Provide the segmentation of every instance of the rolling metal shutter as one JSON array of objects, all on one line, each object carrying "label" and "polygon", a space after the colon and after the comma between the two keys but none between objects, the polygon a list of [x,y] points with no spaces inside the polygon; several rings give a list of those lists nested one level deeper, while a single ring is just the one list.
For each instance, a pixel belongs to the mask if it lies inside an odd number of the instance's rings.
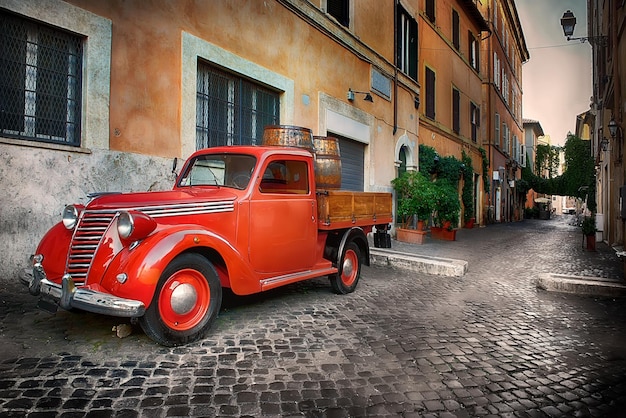
[{"label": "rolling metal shutter", "polygon": [[365,144],[338,135],[329,133],[329,135],[338,138],[340,147],[342,169],[341,173],[342,175],[341,190],[364,191],[364,164]]}]

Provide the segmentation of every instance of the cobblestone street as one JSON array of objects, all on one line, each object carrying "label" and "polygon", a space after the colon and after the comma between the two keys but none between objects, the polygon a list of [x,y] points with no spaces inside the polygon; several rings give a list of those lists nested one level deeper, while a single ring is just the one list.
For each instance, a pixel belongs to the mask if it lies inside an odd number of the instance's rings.
[{"label": "cobblestone street", "polygon": [[421,247],[393,242],[393,250],[466,260],[470,266],[464,277],[439,277],[374,266],[365,267],[357,291],[344,297],[333,294],[327,279],[316,279],[251,297],[226,296],[219,318],[207,339],[187,346],[168,349],[154,344],[136,326],[130,336],[120,339],[111,328],[128,321],[117,318],[61,311],[52,316],[36,309],[36,299],[16,282],[0,281],[0,417],[25,416],[160,417],[171,416],[442,417],[507,416],[528,417],[592,417],[623,416],[626,405],[626,300],[553,293],[538,290],[533,282],[540,272],[623,278],[623,266],[609,247],[599,243],[597,253],[581,249],[581,233],[565,216],[547,221],[532,220],[458,231],[456,242],[427,240]]}]

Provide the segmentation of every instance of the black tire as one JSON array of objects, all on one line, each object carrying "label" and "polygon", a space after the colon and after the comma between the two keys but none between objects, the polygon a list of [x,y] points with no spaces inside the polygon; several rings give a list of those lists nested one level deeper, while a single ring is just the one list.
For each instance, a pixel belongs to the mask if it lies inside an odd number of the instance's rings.
[{"label": "black tire", "polygon": [[218,274],[212,264],[205,258],[199,254],[190,253],[180,255],[170,262],[161,275],[151,303],[146,312],[139,320],[141,327],[148,336],[159,344],[166,346],[174,346],[181,345],[196,341],[205,336],[215,320],[220,310],[222,299],[222,290]]},{"label": "black tire", "polygon": [[362,257],[360,249],[354,242],[349,242],[344,249],[343,253],[340,260],[338,273],[329,277],[331,285],[335,293],[340,294],[347,294],[353,292],[356,288],[360,278],[362,262]]}]

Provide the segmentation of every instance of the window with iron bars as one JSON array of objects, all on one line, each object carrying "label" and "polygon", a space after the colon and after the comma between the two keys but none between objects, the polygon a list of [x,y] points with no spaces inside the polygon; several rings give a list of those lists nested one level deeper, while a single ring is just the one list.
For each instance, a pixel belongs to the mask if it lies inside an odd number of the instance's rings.
[{"label": "window with iron bars", "polygon": [[83,45],[83,37],[0,10],[0,92],[0,135],[19,139],[75,146],[80,146]]},{"label": "window with iron bars", "polygon": [[196,129],[196,149],[227,145],[252,145],[261,143],[265,126],[279,124],[280,99],[278,93],[263,86],[254,83],[244,78],[222,70],[203,62],[198,62],[197,88]]}]

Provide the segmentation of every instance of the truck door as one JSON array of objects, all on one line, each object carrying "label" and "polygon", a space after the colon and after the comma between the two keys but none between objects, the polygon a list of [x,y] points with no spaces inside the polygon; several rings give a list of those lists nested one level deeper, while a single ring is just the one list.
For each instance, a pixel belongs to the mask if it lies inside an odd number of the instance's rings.
[{"label": "truck door", "polygon": [[306,159],[282,159],[269,160],[261,178],[257,179],[257,186],[253,192],[250,204],[250,229],[249,258],[254,269],[259,272],[281,274],[308,269],[314,265],[316,256],[317,219],[317,208],[314,196],[315,190],[311,190],[309,175],[309,164]]}]

